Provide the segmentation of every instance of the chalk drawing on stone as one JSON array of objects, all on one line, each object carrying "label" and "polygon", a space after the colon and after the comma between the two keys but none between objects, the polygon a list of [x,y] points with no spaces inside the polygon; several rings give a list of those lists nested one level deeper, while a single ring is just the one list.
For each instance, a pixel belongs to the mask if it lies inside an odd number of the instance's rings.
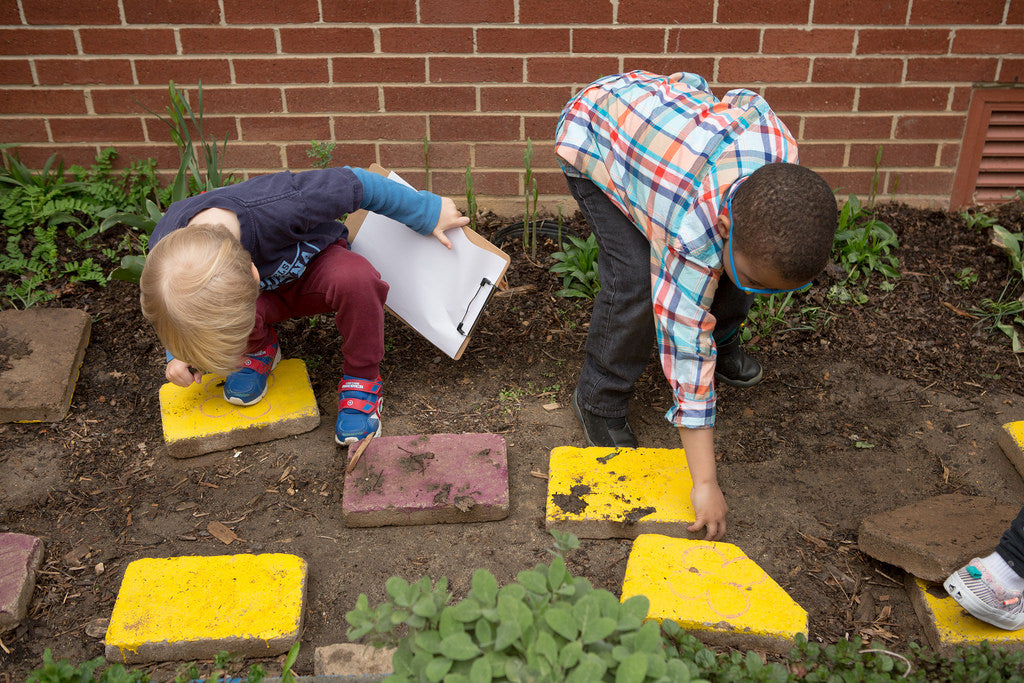
[{"label": "chalk drawing on stone", "polygon": [[203,416],[215,419],[236,415],[242,419],[255,420],[269,414],[273,409],[273,404],[269,397],[276,380],[272,374],[268,378],[268,384],[267,395],[257,403],[249,406],[241,406],[227,402],[223,397],[223,381],[213,375],[208,375],[203,377],[202,390],[206,397],[199,403],[199,410]]},{"label": "chalk drawing on stone", "polygon": [[756,586],[763,584],[769,578],[766,572],[746,555],[729,558],[712,544],[694,546],[684,551],[678,560],[684,567],[668,575],[668,590],[681,600],[704,602],[712,612],[724,620],[732,620],[747,614],[751,608],[751,594]]}]

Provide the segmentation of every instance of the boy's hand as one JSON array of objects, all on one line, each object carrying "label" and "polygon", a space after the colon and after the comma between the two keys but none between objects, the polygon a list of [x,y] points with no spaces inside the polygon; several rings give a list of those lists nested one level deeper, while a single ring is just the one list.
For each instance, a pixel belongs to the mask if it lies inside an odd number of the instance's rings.
[{"label": "boy's hand", "polygon": [[717,483],[706,483],[693,486],[691,493],[691,499],[695,512],[695,523],[687,527],[688,531],[694,532],[698,531],[705,526],[707,530],[706,540],[713,541],[719,540],[724,536],[726,529],[726,516],[728,508],[721,490]]},{"label": "boy's hand", "polygon": [[170,360],[167,364],[165,371],[165,376],[168,381],[178,386],[187,387],[193,383],[201,383],[202,379],[202,373],[193,369],[186,363],[175,358]]},{"label": "boy's hand", "polygon": [[714,428],[698,429],[690,429],[679,427],[679,433],[689,466],[693,483],[691,498],[695,513],[695,523],[686,528],[692,532],[696,532],[705,526],[707,530],[706,539],[710,541],[718,540],[724,536],[726,528],[726,516],[728,508],[717,480],[714,450]]},{"label": "boy's hand", "polygon": [[445,234],[448,229],[464,227],[470,223],[470,219],[462,214],[457,208],[453,200],[443,196],[440,215],[437,224],[432,233],[447,249],[452,249],[452,244]]}]

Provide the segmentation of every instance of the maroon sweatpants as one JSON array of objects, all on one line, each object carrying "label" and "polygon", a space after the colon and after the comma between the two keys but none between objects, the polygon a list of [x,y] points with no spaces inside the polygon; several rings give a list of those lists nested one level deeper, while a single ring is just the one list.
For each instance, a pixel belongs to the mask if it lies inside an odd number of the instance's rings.
[{"label": "maroon sweatpants", "polygon": [[347,375],[372,380],[379,376],[379,365],[384,355],[384,305],[389,287],[366,259],[350,250],[343,239],[325,249],[310,262],[302,276],[273,290],[261,292],[257,300],[256,322],[246,352],[256,351],[271,342],[273,337],[272,325],[284,320],[335,311],[336,326],[342,338],[343,372]]}]

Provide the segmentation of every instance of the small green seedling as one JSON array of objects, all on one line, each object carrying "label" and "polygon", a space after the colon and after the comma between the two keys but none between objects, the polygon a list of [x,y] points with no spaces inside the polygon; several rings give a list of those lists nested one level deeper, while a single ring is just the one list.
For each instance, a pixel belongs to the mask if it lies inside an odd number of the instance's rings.
[{"label": "small green seedling", "polygon": [[998,225],[998,219],[988,215],[982,211],[969,212],[965,210],[959,214],[964,221],[968,228],[980,233],[985,229]]},{"label": "small green seedling", "polygon": [[470,219],[470,227],[475,231],[477,227],[477,215],[478,211],[477,200],[473,186],[473,179],[471,169],[468,165],[465,172],[465,183],[467,206],[467,214]]},{"label": "small green seedling", "polygon": [[316,168],[328,168],[332,165],[333,159],[333,153],[336,147],[337,142],[325,142],[311,141],[309,147],[306,151],[306,155],[311,161],[312,166]]},{"label": "small green seedling", "polygon": [[532,257],[536,259],[537,241],[537,208],[539,193],[537,182],[533,175],[532,161],[533,155],[532,140],[528,139],[524,155],[525,172],[524,184],[526,199],[526,207],[524,212],[523,225],[524,229],[523,238],[524,250],[529,245]]},{"label": "small green seedling", "polygon": [[955,275],[954,280],[959,287],[965,291],[969,290],[972,286],[978,282],[979,276],[974,270],[974,269],[968,266],[963,268]]}]

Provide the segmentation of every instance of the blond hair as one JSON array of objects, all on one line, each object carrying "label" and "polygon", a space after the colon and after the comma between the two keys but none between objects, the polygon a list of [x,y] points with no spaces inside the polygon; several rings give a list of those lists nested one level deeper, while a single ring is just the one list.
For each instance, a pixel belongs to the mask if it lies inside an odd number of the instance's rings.
[{"label": "blond hair", "polygon": [[175,357],[201,370],[226,375],[238,369],[250,335],[254,327],[258,284],[253,276],[251,257],[234,235],[223,225],[195,224],[173,231],[159,241],[147,257],[140,281],[142,313],[153,325],[160,340]]}]

